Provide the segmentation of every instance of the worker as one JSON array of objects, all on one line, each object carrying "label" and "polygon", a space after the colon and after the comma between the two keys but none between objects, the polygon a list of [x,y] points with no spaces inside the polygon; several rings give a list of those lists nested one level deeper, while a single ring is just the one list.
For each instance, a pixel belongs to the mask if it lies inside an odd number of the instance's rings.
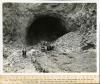
[{"label": "worker", "polygon": [[26,54],[26,49],[24,47],[22,50],[22,55],[25,59],[27,57]]}]

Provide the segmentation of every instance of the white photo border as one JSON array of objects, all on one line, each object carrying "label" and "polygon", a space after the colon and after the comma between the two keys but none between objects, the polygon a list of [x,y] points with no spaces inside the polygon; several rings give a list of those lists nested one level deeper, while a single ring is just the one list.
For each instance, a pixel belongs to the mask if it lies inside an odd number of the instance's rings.
[{"label": "white photo border", "polygon": [[[99,30],[100,26],[100,8],[99,10],[100,6],[99,0],[63,0],[61,1],[57,0],[59,1],[56,0],[52,1],[54,0],[49,1],[51,0],[1,0],[0,5],[0,74],[3,75],[99,75],[99,62],[100,64],[99,59],[100,59],[99,55],[99,51],[100,45],[99,46],[100,40],[100,28]],[[91,73],[3,73],[3,27],[2,23],[3,19],[2,20],[3,14],[2,13],[3,9],[2,11],[2,4],[4,3],[8,3],[6,2],[20,3],[96,3],[97,5],[97,37],[96,35],[97,39],[97,72]]]}]

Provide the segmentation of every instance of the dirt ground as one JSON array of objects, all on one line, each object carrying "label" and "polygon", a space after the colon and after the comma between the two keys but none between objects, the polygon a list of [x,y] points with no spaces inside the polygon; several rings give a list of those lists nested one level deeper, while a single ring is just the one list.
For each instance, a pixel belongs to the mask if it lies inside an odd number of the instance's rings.
[{"label": "dirt ground", "polygon": [[80,46],[81,36],[76,32],[70,32],[70,33],[63,36],[56,41],[52,44],[55,47],[54,50],[49,51],[45,52],[41,52],[40,47],[41,46],[40,44],[36,45],[28,50],[27,51],[27,56],[26,58],[22,57],[22,53],[20,48],[13,49],[13,48],[6,47],[5,49],[9,55],[5,60],[4,58],[4,72],[12,72],[23,73],[28,72],[37,73],[41,72],[46,73],[54,73],[71,72],[95,72],[96,70],[96,50],[92,48],[84,51],[81,50]]}]

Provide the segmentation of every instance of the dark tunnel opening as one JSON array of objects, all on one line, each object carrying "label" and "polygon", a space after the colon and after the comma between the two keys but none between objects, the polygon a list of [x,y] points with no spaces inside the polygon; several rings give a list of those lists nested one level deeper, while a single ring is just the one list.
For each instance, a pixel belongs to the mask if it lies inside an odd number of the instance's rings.
[{"label": "dark tunnel opening", "polygon": [[68,32],[66,29],[65,25],[62,20],[61,18],[53,16],[47,15],[43,15],[36,17],[32,24],[27,28],[26,39],[27,44],[30,45],[36,44],[41,41],[47,41],[51,42],[54,41],[63,35]]}]

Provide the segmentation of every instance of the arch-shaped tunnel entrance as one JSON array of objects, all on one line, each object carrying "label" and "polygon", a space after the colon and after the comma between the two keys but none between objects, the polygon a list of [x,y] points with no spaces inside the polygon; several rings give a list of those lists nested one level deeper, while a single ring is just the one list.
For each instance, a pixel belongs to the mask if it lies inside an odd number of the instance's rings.
[{"label": "arch-shaped tunnel entrance", "polygon": [[37,43],[41,41],[42,40],[51,42],[54,41],[61,36],[68,32],[66,29],[65,25],[63,23],[62,19],[58,17],[47,15],[41,15],[37,17],[36,17],[32,24],[28,27],[26,33],[27,31],[26,36],[26,41],[28,45],[32,45]]}]

